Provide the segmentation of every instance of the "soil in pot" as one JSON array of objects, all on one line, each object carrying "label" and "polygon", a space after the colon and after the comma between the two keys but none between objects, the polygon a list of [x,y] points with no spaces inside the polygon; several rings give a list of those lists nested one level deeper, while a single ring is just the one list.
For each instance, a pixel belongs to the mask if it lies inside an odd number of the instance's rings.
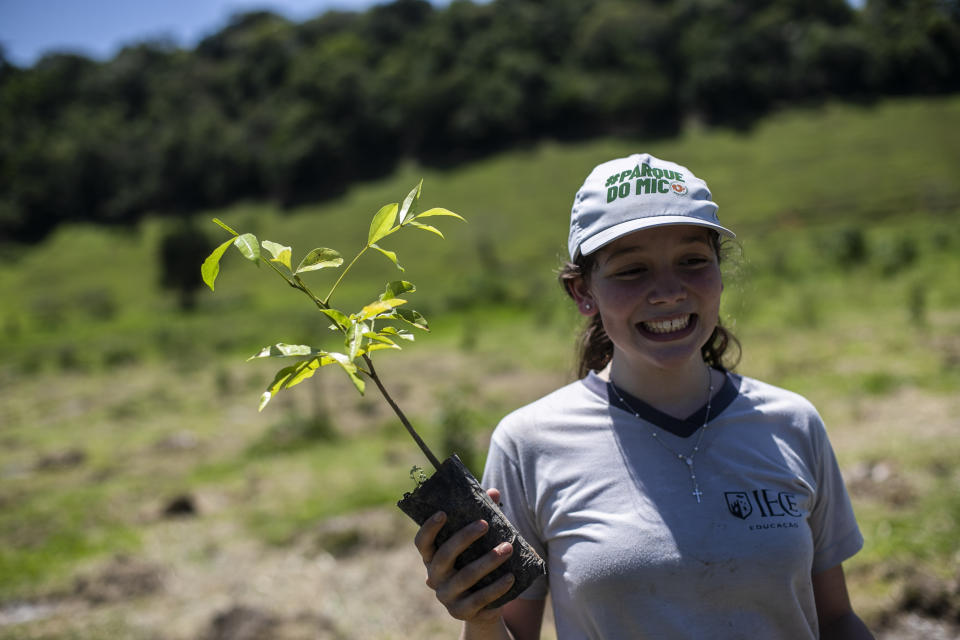
[{"label": "soil in pot", "polygon": [[456,455],[443,462],[435,473],[414,491],[406,494],[397,504],[400,509],[420,525],[438,511],[444,511],[448,519],[436,538],[438,547],[462,528],[480,519],[485,520],[489,525],[488,531],[457,558],[455,565],[458,569],[481,557],[503,541],[510,542],[514,550],[509,559],[475,584],[473,591],[482,588],[508,573],[513,573],[515,580],[509,591],[487,607],[492,608],[499,607],[514,599],[531,585],[535,579],[547,573],[545,563],[536,552],[523,538]]}]

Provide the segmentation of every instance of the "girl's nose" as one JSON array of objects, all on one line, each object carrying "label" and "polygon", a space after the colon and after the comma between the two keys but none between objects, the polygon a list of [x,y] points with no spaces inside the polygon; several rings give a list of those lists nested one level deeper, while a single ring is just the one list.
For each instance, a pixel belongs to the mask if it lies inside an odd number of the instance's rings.
[{"label": "girl's nose", "polygon": [[686,290],[680,278],[671,272],[667,271],[658,273],[653,282],[648,297],[648,301],[652,304],[666,304],[679,302],[685,299],[687,294]]}]

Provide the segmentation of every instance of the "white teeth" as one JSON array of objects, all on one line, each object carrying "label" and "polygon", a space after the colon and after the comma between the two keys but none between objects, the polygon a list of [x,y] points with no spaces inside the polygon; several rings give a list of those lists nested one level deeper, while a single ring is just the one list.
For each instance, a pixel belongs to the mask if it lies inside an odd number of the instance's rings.
[{"label": "white teeth", "polygon": [[652,322],[643,322],[642,326],[649,332],[662,334],[669,333],[681,330],[687,327],[690,321],[690,316],[688,315],[682,317],[669,320]]}]

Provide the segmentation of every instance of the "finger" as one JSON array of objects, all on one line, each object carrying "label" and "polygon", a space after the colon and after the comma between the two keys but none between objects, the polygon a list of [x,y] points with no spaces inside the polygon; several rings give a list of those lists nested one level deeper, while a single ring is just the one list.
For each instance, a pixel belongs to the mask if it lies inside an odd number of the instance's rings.
[{"label": "finger", "polygon": [[436,550],[435,540],[438,533],[441,529],[446,520],[446,513],[439,511],[429,518],[420,528],[414,538],[414,543],[420,553],[425,564],[429,564],[433,558]]},{"label": "finger", "polygon": [[452,573],[455,559],[475,541],[484,535],[489,527],[486,521],[478,520],[464,527],[455,533],[438,548],[431,561],[429,568],[445,575]]},{"label": "finger", "polygon": [[468,591],[480,580],[505,562],[512,555],[513,549],[511,543],[505,542],[498,545],[493,549],[476,560],[468,564],[437,588],[437,596],[443,602],[455,601]]},{"label": "finger", "polygon": [[485,607],[509,591],[515,581],[513,574],[508,573],[492,583],[457,601],[447,607],[449,613],[455,618],[462,620],[472,619],[483,613]]},{"label": "finger", "polygon": [[487,494],[495,504],[499,505],[501,498],[501,494],[499,490],[495,488],[490,488],[486,490]]}]

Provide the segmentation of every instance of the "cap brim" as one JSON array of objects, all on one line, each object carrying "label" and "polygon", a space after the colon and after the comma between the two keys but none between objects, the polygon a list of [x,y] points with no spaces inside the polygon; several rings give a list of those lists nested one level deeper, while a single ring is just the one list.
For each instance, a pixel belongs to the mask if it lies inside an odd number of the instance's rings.
[{"label": "cap brim", "polygon": [[671,215],[640,218],[626,221],[608,228],[584,241],[579,248],[581,255],[588,255],[619,238],[639,230],[664,226],[687,225],[703,227],[712,229],[730,238],[736,237],[732,231],[718,224],[691,217]]}]

